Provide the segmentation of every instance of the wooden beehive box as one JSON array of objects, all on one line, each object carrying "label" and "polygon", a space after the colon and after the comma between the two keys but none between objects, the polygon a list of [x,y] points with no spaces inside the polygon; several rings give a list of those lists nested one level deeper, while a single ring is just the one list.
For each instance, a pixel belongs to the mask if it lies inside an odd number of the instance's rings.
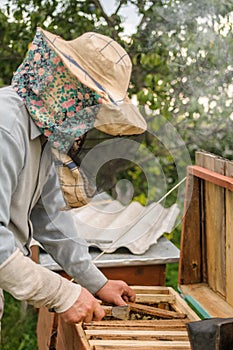
[{"label": "wooden beehive box", "polygon": [[190,349],[190,345],[186,328],[187,322],[199,319],[197,315],[193,312],[174,289],[167,287],[132,286],[136,293],[136,303],[141,305],[148,306],[154,309],[157,316],[148,314],[147,311],[139,312],[132,309],[130,312],[129,320],[118,320],[105,317],[102,321],[96,321],[86,324],[68,325],[60,319],[58,321],[57,342],[56,349],[61,350],[98,350],[109,349],[122,350],[131,348],[136,350],[167,349]]},{"label": "wooden beehive box", "polygon": [[[87,324],[67,325],[57,314],[48,314],[47,309],[40,309],[38,328],[39,350],[92,350],[117,349],[126,350],[130,348],[137,350],[191,349],[186,328],[186,324],[191,321],[199,320],[199,316],[204,317],[232,317],[233,313],[233,162],[202,152],[197,152],[196,165],[188,168],[187,173],[185,204],[185,214],[183,219],[178,282],[182,293],[182,297],[170,287],[143,286],[133,286],[137,296],[136,302],[159,309],[165,313],[156,318],[146,314],[142,319],[136,314],[131,319],[124,321],[106,318],[101,321]],[[190,303],[195,310],[188,306],[184,299]]]},{"label": "wooden beehive box", "polygon": [[196,309],[204,317],[232,317],[233,313],[233,162],[205,152],[196,152],[196,165],[188,168],[186,185],[185,212],[183,223],[180,253],[179,276],[179,282],[180,288],[184,296]]}]

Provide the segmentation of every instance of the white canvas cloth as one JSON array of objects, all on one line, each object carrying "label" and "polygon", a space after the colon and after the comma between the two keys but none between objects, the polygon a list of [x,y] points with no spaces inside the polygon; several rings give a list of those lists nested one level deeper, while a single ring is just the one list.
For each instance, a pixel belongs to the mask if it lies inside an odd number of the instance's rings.
[{"label": "white canvas cloth", "polygon": [[160,237],[165,233],[170,233],[174,226],[177,217],[179,213],[179,209],[175,203],[169,208],[164,208],[161,204],[153,203],[146,207],[137,202],[131,202],[128,206],[123,206],[119,201],[108,199],[101,202],[97,200],[88,205],[73,211],[75,223],[80,236],[86,240],[90,246],[96,246],[107,253],[111,253],[122,247],[126,247],[134,254],[143,254],[151,245],[155,244]]}]

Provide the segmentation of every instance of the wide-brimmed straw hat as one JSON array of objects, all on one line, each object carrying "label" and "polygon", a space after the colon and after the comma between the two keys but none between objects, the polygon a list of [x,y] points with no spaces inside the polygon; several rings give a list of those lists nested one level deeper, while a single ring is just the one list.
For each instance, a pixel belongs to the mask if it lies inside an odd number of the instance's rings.
[{"label": "wide-brimmed straw hat", "polygon": [[[62,60],[64,64],[75,77],[84,85],[98,93],[106,101],[111,105],[112,115],[115,113],[117,119],[112,120],[111,133],[112,135],[121,134],[138,134],[144,132],[147,126],[143,117],[127,97],[127,92],[130,80],[132,65],[130,58],[126,51],[115,41],[111,38],[95,32],[87,32],[73,40],[67,41],[60,37],[38,27],[42,32],[45,39],[53,50],[57,53]],[[105,117],[103,123],[102,118],[96,121],[102,131],[105,131],[105,126],[101,125],[109,122]],[[120,125],[124,125],[124,132],[119,132],[119,125],[117,127],[117,121],[118,117]],[[106,111],[106,104],[103,109],[102,116],[104,115],[104,108]]]}]

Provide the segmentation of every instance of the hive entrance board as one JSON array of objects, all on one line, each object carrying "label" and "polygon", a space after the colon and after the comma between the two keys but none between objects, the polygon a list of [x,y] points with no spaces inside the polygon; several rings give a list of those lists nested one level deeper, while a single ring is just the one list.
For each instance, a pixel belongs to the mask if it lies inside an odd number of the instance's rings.
[{"label": "hive entrance board", "polygon": [[180,349],[191,349],[186,328],[187,322],[199,320],[198,316],[193,312],[174,289],[168,287],[132,286],[136,293],[136,303],[130,303],[130,314],[128,320],[120,320],[105,318],[101,321],[94,321],[90,323],[78,324],[74,326],[67,325],[59,318],[59,326],[57,344],[57,350],[96,350],[111,349],[116,350],[123,349],[150,350],[167,349],[171,350]]}]

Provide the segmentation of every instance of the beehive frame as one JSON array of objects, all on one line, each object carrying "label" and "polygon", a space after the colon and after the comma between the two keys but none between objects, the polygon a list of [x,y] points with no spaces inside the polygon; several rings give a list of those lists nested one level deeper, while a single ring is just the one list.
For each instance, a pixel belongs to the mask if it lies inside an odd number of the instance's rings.
[{"label": "beehive frame", "polygon": [[[161,319],[139,320],[117,320],[105,319],[101,321],[94,321],[90,323],[82,323],[72,326],[67,325],[60,318],[59,323],[57,345],[57,350],[102,350],[106,349],[113,350],[129,350],[130,348],[138,350],[177,349],[190,349],[190,345],[186,327],[187,322],[199,319],[197,315],[193,312],[180,296],[173,288],[167,287],[132,286],[136,293],[136,303],[149,306],[156,304],[163,314]],[[166,308],[168,304],[172,309],[175,317],[167,311],[168,318],[166,315]]]}]

